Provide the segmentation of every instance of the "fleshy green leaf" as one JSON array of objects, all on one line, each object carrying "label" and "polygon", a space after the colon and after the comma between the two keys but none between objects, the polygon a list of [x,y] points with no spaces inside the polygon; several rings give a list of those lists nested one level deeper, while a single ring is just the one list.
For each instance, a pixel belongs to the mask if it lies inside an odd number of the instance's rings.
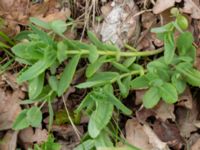
[{"label": "fleshy green leaf", "polygon": [[90,44],[88,49],[90,53],[89,54],[88,58],[91,64],[95,62],[98,58],[99,56],[96,46],[95,46],[91,44],[91,46]]},{"label": "fleshy green leaf", "polygon": [[180,64],[176,66],[177,71],[181,73],[183,76],[183,80],[184,78],[186,82],[187,81],[190,85],[199,87],[200,85],[200,72],[197,70],[193,68],[192,69],[192,65],[188,63],[180,63]]},{"label": "fleshy green leaf", "polygon": [[172,62],[175,52],[175,48],[174,37],[173,32],[167,32],[169,33],[165,33],[164,40],[164,59],[167,64],[170,64]]},{"label": "fleshy green leaf", "polygon": [[186,87],[186,83],[182,77],[181,77],[180,73],[177,73],[173,74],[171,81],[172,80],[173,87],[174,86],[179,94],[183,93]]},{"label": "fleshy green leaf", "polygon": [[96,109],[92,114],[90,118],[90,120],[88,126],[88,130],[89,134],[92,138],[96,138],[100,133],[102,129],[104,129],[109,122],[112,116],[113,109],[113,105],[110,103],[103,101],[96,101]]},{"label": "fleshy green leaf", "polygon": [[60,64],[62,62],[67,58],[67,56],[66,50],[68,49],[67,45],[63,42],[58,42],[57,47],[57,58]]},{"label": "fleshy green leaf", "polygon": [[130,85],[132,89],[144,89],[148,88],[149,84],[149,82],[145,76],[140,76],[131,81]]},{"label": "fleshy green leaf", "polygon": [[111,103],[120,110],[126,115],[131,115],[132,113],[132,111],[123,104],[119,99],[114,96],[112,92],[110,92],[110,90],[112,87],[112,85],[109,85],[109,84],[104,87],[104,92],[108,98]]},{"label": "fleshy green leaf", "polygon": [[120,71],[125,72],[130,72],[130,70],[128,68],[121,64],[114,61],[110,63],[114,66],[114,67]]},{"label": "fleshy green leaf", "polygon": [[29,80],[28,91],[29,97],[30,99],[34,99],[42,92],[44,81],[44,73],[42,73],[42,74],[30,81]]},{"label": "fleshy green leaf", "polygon": [[42,119],[42,113],[40,109],[41,108],[39,108],[35,106],[31,107],[29,110],[28,108],[27,115],[27,119],[30,125],[34,127],[39,127],[40,123],[41,125]]},{"label": "fleshy green leaf", "polygon": [[103,56],[101,57],[91,64],[89,64],[86,70],[86,77],[88,78],[95,74],[97,71],[102,65],[106,60],[106,56]]},{"label": "fleshy green leaf", "polygon": [[26,109],[24,109],[24,111],[23,109],[17,117],[14,123],[12,128],[15,130],[20,130],[26,128],[30,125],[27,119],[27,114],[28,110]]},{"label": "fleshy green leaf", "polygon": [[113,143],[109,136],[109,134],[104,130],[102,130],[98,137],[95,138],[95,146],[96,148],[103,147],[113,147]]},{"label": "fleshy green leaf", "polygon": [[122,82],[119,78],[117,81],[119,87],[120,93],[124,99],[125,98],[128,96],[129,92],[129,88],[124,85],[126,84],[122,83]]},{"label": "fleshy green leaf", "polygon": [[152,87],[148,90],[147,91],[144,95],[143,98],[143,103],[144,107],[148,108],[152,108],[157,105],[160,99],[159,91],[157,87]]},{"label": "fleshy green leaf", "polygon": [[98,73],[97,73],[87,80],[86,82],[78,84],[76,87],[79,88],[88,88],[102,85],[108,83],[109,83],[114,79],[118,79],[116,78],[120,75],[118,73],[114,72],[100,72]]},{"label": "fleshy green leaf", "polygon": [[73,56],[73,57],[66,66],[61,76],[61,78],[58,84],[58,96],[61,96],[67,89],[70,85],[70,84],[73,79],[74,73],[75,75],[76,68],[78,64],[80,57],[80,55],[77,55]]},{"label": "fleshy green leaf", "polygon": [[184,32],[178,37],[177,41],[177,45],[178,51],[180,55],[185,55],[189,50],[190,52],[190,50],[192,46],[192,44],[194,40],[192,33],[188,32]]},{"label": "fleshy green leaf", "polygon": [[178,99],[178,95],[175,87],[170,83],[165,82],[162,86],[159,87],[159,91],[160,95],[165,102],[171,104],[175,103],[175,101],[176,103]]},{"label": "fleshy green leaf", "polygon": [[58,34],[61,35],[66,31],[67,27],[66,21],[65,23],[63,20],[56,20],[51,22],[50,21],[50,26],[53,31]]},{"label": "fleshy green leaf", "polygon": [[47,47],[44,59],[40,60],[26,70],[27,71],[22,72],[18,78],[18,82],[21,83],[25,81],[33,79],[44,72],[45,70],[51,66],[54,62],[56,58],[55,57],[55,51],[52,50],[48,48]]},{"label": "fleshy green leaf", "polygon": [[102,42],[95,36],[95,34],[90,31],[88,31],[87,34],[89,38],[90,41],[96,46],[98,47],[96,48],[103,48],[104,46]]},{"label": "fleshy green leaf", "polygon": [[124,66],[128,68],[129,67],[135,62],[136,58],[137,57],[132,57],[130,58],[126,58],[123,63]]},{"label": "fleshy green leaf", "polygon": [[165,25],[160,27],[154,28],[151,29],[151,32],[158,33],[171,32],[174,28],[173,24],[171,23],[169,23]]},{"label": "fleshy green leaf", "polygon": [[58,81],[56,77],[57,76],[50,76],[48,81],[50,86],[51,87],[53,91],[57,91],[58,89]]},{"label": "fleshy green leaf", "polygon": [[30,19],[30,22],[34,23],[36,25],[41,27],[45,29],[51,29],[50,25],[48,24],[50,23],[47,23],[39,19],[32,17],[28,18]]},{"label": "fleshy green leaf", "polygon": [[89,139],[89,140],[84,141],[84,142],[77,146],[74,150],[91,150],[95,145],[95,144],[94,140]]}]

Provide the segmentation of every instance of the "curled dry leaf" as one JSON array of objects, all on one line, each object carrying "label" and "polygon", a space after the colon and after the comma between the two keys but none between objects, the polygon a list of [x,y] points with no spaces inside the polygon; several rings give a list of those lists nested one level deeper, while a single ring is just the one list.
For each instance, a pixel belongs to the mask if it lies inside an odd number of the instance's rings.
[{"label": "curled dry leaf", "polygon": [[157,149],[162,150],[169,150],[169,149],[166,143],[162,142],[153,131],[147,124],[142,125],[135,119],[131,119],[126,122],[125,130],[126,132],[126,138],[129,143],[134,145],[143,150],[153,150]]},{"label": "curled dry leaf", "polygon": [[3,81],[7,83],[5,84],[7,84],[14,90],[19,89],[19,86],[16,81],[17,74],[12,74],[8,72],[4,72],[6,73],[2,74],[1,79]]},{"label": "curled dry leaf", "polygon": [[156,116],[156,118],[159,118],[163,121],[167,121],[165,120],[170,119],[174,121],[175,121],[174,106],[175,105],[168,104],[162,101],[152,110],[155,112]]},{"label": "curled dry leaf", "polygon": [[163,122],[162,120],[157,119],[152,126],[153,126],[153,130],[156,134],[162,141],[167,143],[170,147],[172,147],[177,150],[180,150],[184,144],[183,140],[178,129],[176,125],[167,121]]},{"label": "curled dry leaf", "polygon": [[174,105],[166,104],[166,103],[161,101],[157,106],[152,109],[147,109],[143,108],[140,110],[136,112],[136,116],[138,120],[142,123],[144,123],[151,117],[155,117],[153,118],[157,119],[155,118],[160,119],[163,121],[167,121],[165,120],[170,119],[174,121],[175,121],[174,109]]},{"label": "curled dry leaf", "polygon": [[153,150],[157,149],[162,150],[169,150],[169,148],[166,143],[161,141],[150,127],[146,124],[144,124],[144,130],[147,135],[148,135],[149,139],[149,143],[151,143],[153,145],[154,149]]},{"label": "curled dry leaf", "polygon": [[17,146],[16,148],[17,144],[17,139],[18,131],[16,131],[8,130],[3,138],[0,143],[0,149],[3,150],[16,150]]},{"label": "curled dry leaf", "polygon": [[200,8],[195,2],[195,0],[184,0],[184,5],[183,12],[190,14],[191,14],[191,17],[195,19],[200,19]]},{"label": "curled dry leaf", "polygon": [[197,141],[199,138],[200,140],[200,134],[196,133],[193,133],[187,141],[188,146],[191,148],[193,144],[194,145]]},{"label": "curled dry leaf", "polygon": [[180,106],[182,106],[188,109],[192,109],[193,107],[193,100],[191,92],[189,88],[186,88],[186,89],[183,94],[181,94],[179,98],[178,103],[177,105]]},{"label": "curled dry leaf", "polygon": [[[133,16],[136,15],[138,13],[138,9],[136,4],[131,0],[121,0],[123,1],[114,0],[111,5],[112,6],[112,10],[110,11],[110,9],[111,8],[107,8],[108,12],[111,11],[105,18],[103,22],[100,34],[101,34],[103,43],[104,42],[111,42],[119,46],[120,47],[122,47],[124,43],[130,42],[133,43],[137,40],[140,30],[139,21],[139,17],[137,16]],[[104,10],[106,9],[104,6]],[[106,6],[109,7],[110,7],[111,6]]]},{"label": "curled dry leaf", "polygon": [[19,104],[20,98],[21,100],[24,96],[24,93],[20,90],[16,90],[12,93],[6,92],[1,89],[0,90],[0,131],[3,130],[9,129],[11,128],[13,123],[20,112],[21,110],[21,108]]},{"label": "curled dry leaf", "polygon": [[191,150],[199,150],[200,148],[200,137],[194,144],[193,146],[192,144]]},{"label": "curled dry leaf", "polygon": [[156,114],[152,109],[148,109],[142,108],[142,109],[136,112],[136,116],[139,122],[145,124],[143,123],[147,123],[146,122],[150,117],[154,117],[155,119]]},{"label": "curled dry leaf", "polygon": [[52,0],[44,1],[41,3],[32,4],[29,0],[14,0],[16,1],[10,0],[1,0],[0,3],[0,15],[5,22],[4,24],[4,28],[2,30],[9,35],[12,36],[20,32],[20,26],[18,25],[27,25],[29,21],[29,17],[35,17],[42,20],[47,22],[60,19],[65,21],[70,15],[71,14],[69,8],[62,8],[60,5],[58,0]]},{"label": "curled dry leaf", "polygon": [[153,13],[158,14],[174,6],[175,4],[175,2],[179,2],[182,0],[157,0],[153,8]]},{"label": "curled dry leaf", "polygon": [[144,95],[146,91],[147,90],[136,90],[135,93],[136,96],[135,101],[135,105],[137,105],[142,104],[142,100]]},{"label": "curled dry leaf", "polygon": [[33,128],[29,127],[29,128],[24,129],[19,132],[19,138],[22,146],[26,149],[28,149],[28,147],[32,147],[34,143],[40,144],[45,141],[47,141],[48,137],[48,131],[45,129],[36,128],[34,132]]},{"label": "curled dry leaf", "polygon": [[193,132],[197,130],[197,127],[195,125],[197,121],[198,111],[198,109],[195,101],[193,101],[193,105],[191,110],[187,109],[183,107],[179,107],[176,109],[176,113],[177,123],[180,130],[180,132],[183,137],[187,137],[188,138],[191,134]]},{"label": "curled dry leaf", "polygon": [[149,139],[147,135],[144,131],[143,126],[135,119],[131,119],[126,122],[125,130],[126,132],[126,138],[129,143],[135,146],[144,150],[149,150],[153,148],[151,144],[149,143]]},{"label": "curled dry leaf", "polygon": [[[52,126],[52,130],[55,134],[56,133],[57,136],[62,137],[61,140],[57,141],[62,145],[62,149],[65,150],[72,150],[76,145],[80,143],[80,140],[77,135],[72,125],[54,125]],[[76,126],[77,131],[78,129],[79,136],[83,135],[84,129],[83,131],[83,126]]]}]

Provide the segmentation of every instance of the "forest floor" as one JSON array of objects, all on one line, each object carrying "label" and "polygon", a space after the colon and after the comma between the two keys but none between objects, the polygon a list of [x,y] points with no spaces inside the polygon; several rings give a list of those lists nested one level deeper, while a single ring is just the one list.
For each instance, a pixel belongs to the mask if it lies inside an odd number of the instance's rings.
[{"label": "forest floor", "polygon": [[[22,104],[25,100],[30,99],[31,91],[29,86],[32,80],[26,80],[20,84],[18,78],[21,70],[29,65],[21,63],[12,48],[17,44],[21,42],[27,42],[27,39],[19,40],[18,34],[26,30],[30,30],[30,17],[34,17],[47,23],[57,20],[62,20],[68,24],[55,29],[59,33],[67,26],[66,30],[61,37],[54,36],[55,41],[60,41],[64,37],[71,40],[79,40],[87,44],[94,39],[88,39],[87,31],[92,31],[102,43],[107,43],[111,41],[113,44],[118,46],[125,55],[126,49],[133,50],[130,52],[145,52],[149,50],[156,50],[164,47],[164,42],[157,37],[155,33],[151,32],[151,28],[160,27],[175,20],[170,13],[170,9],[174,7],[178,8],[182,15],[187,18],[189,26],[187,30],[194,36],[194,43],[196,50],[195,61],[193,67],[200,71],[200,1],[196,0],[0,0],[0,140],[0,150],[26,150],[30,149],[39,150],[70,150],[75,149],[122,150],[137,149],[146,150],[200,150],[200,88],[187,84],[184,90],[173,103],[165,103],[165,101],[161,101],[151,108],[145,108],[143,102],[145,93],[148,89],[130,89],[129,87],[123,96],[123,89],[127,88],[116,78],[117,82],[112,84],[114,90],[114,94],[123,104],[117,102],[113,105],[107,105],[107,102],[103,103],[98,101],[92,105],[86,104],[89,108],[81,110],[81,114],[76,121],[75,111],[88,93],[96,88],[76,88],[79,83],[85,82],[90,75],[86,70],[87,66],[96,62],[89,58],[89,63],[86,58],[82,58],[77,65],[72,76],[73,80],[65,90],[56,96],[48,103],[46,99],[32,103]],[[41,124],[36,127],[31,124],[26,126],[22,120],[20,125],[24,125],[24,129],[19,126],[13,126],[18,116],[23,110],[27,110],[33,107],[37,109],[39,107],[42,113]],[[107,60],[103,60],[101,65],[105,63],[101,68],[98,65],[93,67],[100,71],[113,71],[112,65],[123,73],[127,73],[127,68],[125,68],[118,63]],[[160,53],[153,56],[139,57],[134,60],[136,68],[142,66],[144,75],[147,64],[164,54]],[[61,54],[62,63],[56,66],[56,81],[63,77],[61,74],[65,66],[70,65],[76,61],[76,57],[72,57],[72,61],[64,60],[62,52]],[[102,127],[97,126],[89,127],[90,121],[92,116],[101,121]],[[51,74],[50,69],[45,71],[43,81],[44,85],[48,85]],[[135,77],[134,75],[127,79],[123,84],[127,84]],[[50,109],[54,112],[53,116],[52,125],[51,123]],[[93,131],[98,127],[100,135],[96,137],[97,131]],[[93,110],[102,114],[95,116]],[[101,111],[104,109],[111,109],[111,112]],[[37,39],[36,35],[33,34],[29,37]],[[169,97],[174,94],[169,89],[169,92]],[[29,120],[36,119],[31,114]],[[132,114],[127,113],[128,109],[132,111]],[[36,20],[31,23],[38,25]],[[107,128],[113,133],[108,134]],[[175,32],[175,38],[180,34]],[[127,74],[120,74],[124,78]],[[50,37],[52,32],[47,32]],[[38,72],[32,72],[32,76]],[[71,77],[71,73],[65,75]],[[133,60],[129,59],[126,64]],[[152,97],[148,97],[150,102]],[[98,111],[98,106],[102,106]],[[114,105],[118,106],[113,109]],[[38,85],[35,89],[39,89]],[[110,119],[108,123],[106,119]],[[98,52],[103,55],[104,53]]]}]

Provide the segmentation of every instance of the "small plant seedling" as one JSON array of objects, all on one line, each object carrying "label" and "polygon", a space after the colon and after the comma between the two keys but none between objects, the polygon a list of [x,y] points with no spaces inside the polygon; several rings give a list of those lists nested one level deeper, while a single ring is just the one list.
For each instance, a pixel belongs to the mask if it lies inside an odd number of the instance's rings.
[{"label": "small plant seedling", "polygon": [[[15,55],[18,62],[26,65],[20,73],[17,79],[19,83],[28,82],[28,92],[29,98],[21,103],[24,104],[31,104],[35,103],[40,104],[29,109],[25,109],[21,112],[13,125],[13,129],[18,130],[31,126],[36,127],[42,122],[42,114],[40,110],[45,103],[48,103],[49,109],[49,132],[53,121],[54,114],[51,103],[56,96],[59,97],[63,95],[71,85],[75,73],[79,62],[83,58],[88,58],[88,64],[85,73],[86,81],[75,86],[80,89],[90,88],[91,89],[74,112],[75,116],[80,116],[81,112],[85,112],[90,118],[88,125],[88,132],[84,138],[82,143],[75,150],[90,149],[100,147],[113,147],[112,138],[116,138],[108,133],[113,113],[116,109],[125,115],[131,115],[132,111],[128,107],[124,105],[120,99],[128,97],[130,89],[147,89],[143,99],[143,105],[147,108],[153,108],[161,99],[170,104],[177,102],[179,94],[183,93],[187,84],[194,86],[200,86],[200,72],[193,67],[195,59],[196,50],[193,44],[194,39],[190,32],[185,31],[188,25],[187,19],[174,9],[172,12],[176,20],[161,27],[152,29],[160,39],[164,41],[164,49],[162,48],[155,50],[141,52],[128,50],[123,52],[113,44],[103,43],[97,39],[93,33],[88,31],[88,37],[91,43],[87,44],[79,41],[67,39],[63,34],[71,24],[59,20],[47,23],[34,18],[30,18],[30,30],[21,32],[16,38],[23,41],[13,47],[12,51]],[[162,53],[164,50],[164,55],[159,58],[148,63],[145,70],[137,61],[140,57],[145,57]],[[106,63],[112,64],[112,68],[107,71],[102,71],[101,67]],[[56,72],[57,68],[63,65],[63,61],[67,62],[62,72]],[[181,33],[175,39],[174,34],[177,30]],[[63,40],[56,40],[55,36],[60,36]],[[119,93],[116,94],[115,89],[117,86]],[[34,121],[30,119],[31,115]],[[46,75],[48,72],[48,78]]]}]

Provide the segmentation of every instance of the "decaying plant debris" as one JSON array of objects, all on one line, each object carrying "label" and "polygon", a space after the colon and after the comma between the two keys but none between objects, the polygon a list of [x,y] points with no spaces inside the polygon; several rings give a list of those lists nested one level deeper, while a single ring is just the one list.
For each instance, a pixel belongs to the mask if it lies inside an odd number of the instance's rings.
[{"label": "decaying plant debris", "polygon": [[42,150],[69,150],[73,149],[78,150],[90,149],[105,150],[140,150],[181,150],[185,149],[200,150],[200,144],[199,94],[200,80],[199,37],[200,29],[200,3],[196,0],[171,0],[165,1],[157,0],[66,0],[0,0],[0,7],[0,127],[0,149],[5,150],[25,149]]}]

